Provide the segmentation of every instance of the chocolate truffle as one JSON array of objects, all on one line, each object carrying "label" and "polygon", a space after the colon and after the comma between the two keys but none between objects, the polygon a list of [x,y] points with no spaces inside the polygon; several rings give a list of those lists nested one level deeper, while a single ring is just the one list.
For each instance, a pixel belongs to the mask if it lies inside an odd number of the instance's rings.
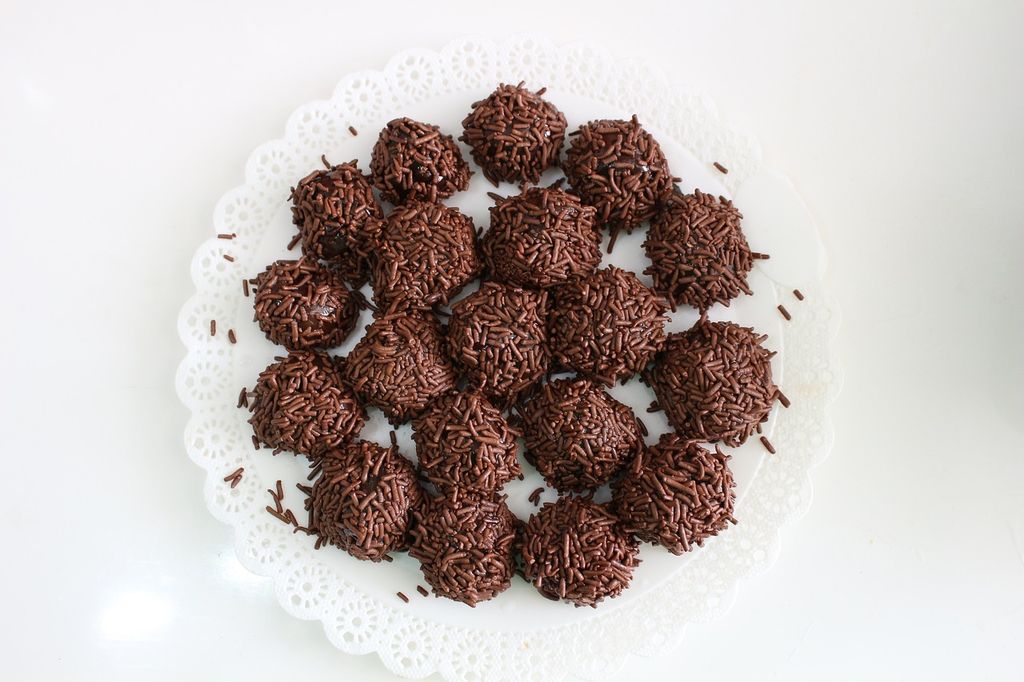
[{"label": "chocolate truffle", "polygon": [[365,422],[366,414],[342,379],[334,361],[325,353],[313,351],[295,351],[269,365],[258,377],[250,407],[252,414],[249,422],[258,441],[276,451],[287,451],[314,457],[327,450],[339,447],[358,434]]},{"label": "chocolate truffle", "polygon": [[372,270],[372,282],[375,301],[379,307],[386,307],[396,300],[410,307],[428,308],[437,303],[445,303],[468,283],[478,276],[482,268],[476,249],[476,233],[472,219],[456,209],[442,205],[416,202],[396,209],[389,215],[379,240]]},{"label": "chocolate truffle", "polygon": [[502,84],[485,99],[473,103],[471,112],[462,122],[464,133],[459,139],[471,147],[473,158],[491,182],[537,183],[546,169],[557,164],[567,125],[565,117],[558,109],[541,97],[546,88],[534,93],[526,89],[521,81],[517,86]]},{"label": "chocolate truffle", "polygon": [[756,335],[752,329],[727,322],[710,322],[702,320],[687,331],[670,335],[644,378],[656,394],[659,406],[665,411],[669,423],[683,437],[705,442],[721,441],[730,446],[740,446],[753,432],[759,423],[766,421],[777,395],[777,388],[773,382],[770,360],[774,354],[761,345],[766,336]]},{"label": "chocolate truffle", "polygon": [[291,193],[293,221],[300,231],[303,254],[329,262],[341,273],[344,279],[355,287],[359,287],[367,281],[369,274],[368,253],[379,231],[384,214],[374,198],[370,184],[359,170],[356,161],[332,166],[322,157],[326,169],[314,171],[300,181]]},{"label": "chocolate truffle", "polygon": [[354,328],[360,311],[366,305],[362,295],[347,288],[340,273],[309,258],[297,260],[280,260],[270,265],[256,278],[254,300],[254,318],[270,340],[291,350],[326,349],[340,345]]},{"label": "chocolate truffle", "polygon": [[571,186],[584,202],[597,208],[598,223],[612,227],[613,234],[621,229],[628,232],[652,217],[672,189],[674,179],[659,144],[639,123],[634,115],[631,120],[599,120],[583,125],[573,137],[563,168]]},{"label": "chocolate truffle", "polygon": [[599,386],[586,379],[560,379],[544,385],[519,408],[526,445],[526,458],[542,475],[547,483],[561,492],[584,492],[606,484],[638,454],[643,445],[643,439],[637,420],[629,407],[617,401]]},{"label": "chocolate truffle", "polygon": [[665,305],[630,272],[609,266],[589,276],[569,282],[555,291],[553,308],[549,316],[549,345],[555,362],[607,384],[630,377],[643,369],[664,341]]},{"label": "chocolate truffle", "polygon": [[728,464],[730,457],[717,449],[712,452],[674,433],[663,435],[657,445],[650,447],[632,463],[623,479],[613,484],[613,508],[622,522],[624,530],[635,534],[640,540],[662,545],[674,554],[682,554],[725,529],[730,522],[736,523],[732,515],[735,498],[733,476]]},{"label": "chocolate truffle", "polygon": [[310,513],[308,528],[319,537],[317,547],[325,543],[339,547],[360,560],[381,561],[390,552],[408,548],[412,514],[419,511],[425,497],[418,483],[413,465],[393,447],[386,448],[371,442],[357,441],[342,449],[330,452],[321,461],[321,471],[313,486],[306,506]]},{"label": "chocolate truffle", "polygon": [[428,509],[417,517],[417,522],[412,530],[413,543],[409,554],[420,561],[422,572],[435,594],[473,606],[478,603],[492,598],[509,587],[515,571],[513,555],[517,522],[501,497],[453,491],[450,495],[432,501]]},{"label": "chocolate truffle", "polygon": [[582,204],[576,196],[558,189],[530,188],[520,194],[499,200],[490,210],[490,227],[481,240],[481,251],[491,276],[498,280],[524,287],[545,288],[561,284],[572,278],[593,273],[600,263],[600,235],[595,225],[595,209]]},{"label": "chocolate truffle", "polygon": [[546,319],[547,293],[486,281],[480,289],[453,306],[448,329],[448,345],[457,367],[472,386],[503,403],[513,399],[544,376],[548,371],[549,356],[546,344]]},{"label": "chocolate truffle", "polygon": [[412,201],[437,202],[467,188],[471,172],[456,143],[450,135],[442,134],[437,126],[423,123],[407,118],[391,120],[382,131],[372,151],[371,168],[373,182],[385,200],[397,205]]},{"label": "chocolate truffle", "polygon": [[413,434],[419,466],[429,481],[442,491],[455,487],[492,493],[521,474],[521,469],[517,459],[517,433],[511,429],[500,411],[483,396],[477,393],[458,392],[448,394],[432,403],[426,412],[413,419]]},{"label": "chocolate truffle", "polygon": [[652,221],[644,245],[645,251],[652,264],[645,272],[652,276],[655,290],[666,298],[673,307],[680,304],[693,306],[703,311],[718,302],[728,305],[730,300],[742,293],[751,294],[746,278],[753,265],[753,257],[741,227],[742,214],[724,197],[718,199],[697,189],[692,195],[673,194]]},{"label": "chocolate truffle", "polygon": [[629,585],[634,568],[640,563],[636,541],[622,530],[618,521],[604,506],[582,498],[563,497],[554,502],[545,504],[540,511],[530,517],[523,531],[520,546],[523,576],[544,596],[553,600],[566,600],[577,606],[595,606],[605,598],[613,598]]},{"label": "chocolate truffle", "polygon": [[380,315],[366,328],[366,332],[347,357],[342,369],[342,375],[364,404],[376,406],[396,425],[421,412],[435,399],[455,388],[455,374],[445,349],[439,326],[431,314],[417,311],[390,311]]}]

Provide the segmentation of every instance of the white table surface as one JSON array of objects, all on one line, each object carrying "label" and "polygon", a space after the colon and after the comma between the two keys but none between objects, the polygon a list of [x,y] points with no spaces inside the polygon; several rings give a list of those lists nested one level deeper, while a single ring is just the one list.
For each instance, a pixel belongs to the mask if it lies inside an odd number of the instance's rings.
[{"label": "white table surface", "polygon": [[0,655],[5,679],[156,680],[392,679],[376,656],[350,657],[331,648],[317,625],[292,619],[277,607],[267,581],[247,574],[233,558],[228,531],[202,506],[201,471],[185,457],[181,436],[187,413],[173,395],[173,372],[183,353],[175,332],[176,312],[189,293],[188,264],[196,245],[209,234],[214,201],[240,180],[249,150],[278,134],[294,106],[329,94],[338,78],[352,69],[382,66],[391,53],[411,45],[438,47],[460,34],[547,29],[556,39],[610,42],[624,52],[646,54],[716,99],[727,116],[761,138],[767,163],[789,173],[823,228],[832,261],[831,284],[845,315],[839,344],[847,382],[835,406],[836,444],[831,457],[814,472],[815,500],[808,515],[785,531],[782,556],[771,572],[743,584],[734,608],[721,621],[692,628],[679,651],[633,662],[617,679],[1021,679],[1024,606],[1024,306],[1020,299],[1024,253],[1024,75],[1024,4],[1019,2],[693,3],[618,2],[605,12],[597,4],[456,2],[443,16],[429,3],[294,2],[295,9],[264,2],[84,3],[7,2],[0,5],[0,320],[0,428],[8,477],[0,504],[0,528],[6,549],[0,565]]}]

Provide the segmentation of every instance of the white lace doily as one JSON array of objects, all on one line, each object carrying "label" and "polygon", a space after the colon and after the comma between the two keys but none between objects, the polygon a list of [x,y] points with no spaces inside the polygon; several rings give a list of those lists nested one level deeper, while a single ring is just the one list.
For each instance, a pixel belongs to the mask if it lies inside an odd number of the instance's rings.
[{"label": "white lace doily", "polygon": [[[213,515],[234,528],[237,557],[250,571],[272,578],[282,607],[297,618],[320,620],[330,642],[352,654],[376,652],[388,668],[403,676],[420,677],[437,671],[450,680],[551,680],[570,674],[597,678],[614,672],[630,654],[653,654],[676,646],[686,623],[709,620],[725,610],[740,579],[768,568],[779,549],[779,529],[807,509],[811,501],[810,469],[828,453],[832,439],[828,407],[841,384],[830,346],[839,322],[837,312],[821,285],[825,264],[813,225],[793,211],[800,204],[789,185],[761,167],[757,142],[725,125],[708,99],[677,88],[661,73],[637,61],[617,59],[599,48],[583,45],[558,46],[532,36],[502,41],[459,39],[438,52],[412,49],[396,55],[383,70],[357,72],[342,79],[331,98],[302,106],[289,118],[284,137],[262,145],[248,158],[244,184],[228,192],[216,206],[212,233],[236,233],[235,240],[210,239],[199,248],[191,265],[196,292],[183,307],[177,327],[188,352],[178,371],[175,388],[192,415],[184,437],[189,458],[206,470],[205,498]],[[428,118],[454,96],[462,111],[499,82],[519,82],[548,87],[551,101],[593,101],[595,118],[612,111],[622,118],[635,112],[666,147],[682,150],[695,174],[719,160],[729,167],[728,175],[708,173],[707,182],[734,196],[746,217],[753,247],[774,256],[757,267],[758,310],[770,310],[782,386],[793,407],[778,410],[770,435],[779,455],[736,455],[752,461],[735,510],[740,523],[684,559],[669,564],[644,549],[652,567],[642,583],[596,609],[578,609],[542,600],[525,584],[474,610],[415,594],[415,564],[402,556],[392,564],[368,566],[331,551],[314,552],[310,541],[264,512],[274,480],[299,473],[297,460],[252,449],[246,411],[234,408],[237,396],[275,352],[251,322],[251,300],[241,297],[241,280],[260,272],[290,236],[287,213],[288,188],[317,165],[321,153],[338,162],[358,157],[365,171],[369,147],[385,121],[412,111],[458,135],[458,120]],[[792,322],[782,324],[773,308],[776,297],[794,314]],[[240,466],[247,472],[234,490],[221,479]],[[285,505],[300,510],[300,498],[290,483]],[[797,285],[807,297],[798,304],[789,293]],[[742,312],[742,303],[720,313],[726,319]],[[401,588],[414,602],[405,605],[393,595]],[[227,328],[238,330],[239,344],[228,344]],[[210,336],[210,319],[218,320],[218,335]],[[353,138],[349,125],[362,132]]]}]

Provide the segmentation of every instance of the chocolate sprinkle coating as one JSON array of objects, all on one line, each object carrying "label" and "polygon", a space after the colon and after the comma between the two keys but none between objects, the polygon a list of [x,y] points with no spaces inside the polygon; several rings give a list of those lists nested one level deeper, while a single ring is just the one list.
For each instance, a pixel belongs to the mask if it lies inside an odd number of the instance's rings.
[{"label": "chocolate sprinkle coating", "polygon": [[773,382],[770,360],[774,353],[760,345],[767,336],[756,335],[752,329],[727,322],[709,322],[703,319],[687,331],[670,335],[664,347],[645,376],[670,424],[684,437],[704,442],[720,441],[735,447],[745,442],[759,424],[766,421],[777,396],[777,388]]},{"label": "chocolate sprinkle coating", "polygon": [[470,384],[489,396],[504,402],[512,400],[547,374],[549,362],[546,327],[547,294],[493,282],[485,282],[479,290],[453,306],[447,334],[449,348],[456,365]]},{"label": "chocolate sprinkle coating", "polygon": [[583,205],[577,197],[560,189],[530,188],[520,194],[500,200],[490,210],[490,228],[481,239],[481,250],[488,270],[495,279],[523,287],[546,288],[565,283],[568,279],[593,273],[600,263],[600,235],[595,226],[596,209]]},{"label": "chocolate sprinkle coating", "polygon": [[513,552],[516,538],[517,522],[502,498],[456,492],[431,502],[429,509],[419,515],[412,531],[413,541],[409,554],[420,561],[421,570],[434,593],[473,606],[482,601],[489,600],[509,587],[515,571]]},{"label": "chocolate sprinkle coating", "polygon": [[309,258],[296,260],[280,260],[268,266],[256,279],[254,299],[254,318],[269,340],[293,350],[327,349],[340,345],[354,328],[360,311],[367,305],[362,295],[347,288],[340,273]]},{"label": "chocolate sprinkle coating", "polygon": [[717,449],[712,452],[676,434],[663,434],[659,441],[635,459],[622,480],[613,484],[612,507],[622,521],[625,530],[638,536],[640,540],[662,545],[675,555],[683,554],[726,528],[730,522],[736,523],[732,515],[735,501],[734,480],[728,464],[730,457]]},{"label": "chocolate sprinkle coating", "polygon": [[599,386],[586,379],[560,379],[544,385],[519,408],[528,461],[536,467],[548,484],[561,492],[587,492],[608,483],[634,459],[643,446],[643,438],[636,418],[629,407],[616,400]]},{"label": "chocolate sprinkle coating", "polygon": [[396,209],[389,215],[379,240],[372,270],[372,283],[376,305],[383,307],[400,300],[407,306],[429,308],[436,303],[445,303],[468,283],[477,278],[483,268],[476,250],[476,232],[472,219],[456,209],[442,205],[416,202]]},{"label": "chocolate sprinkle coating", "polygon": [[340,450],[330,452],[321,461],[322,468],[307,502],[309,517],[308,528],[324,542],[339,547],[358,559],[376,561],[384,560],[389,552],[405,550],[409,544],[409,531],[412,514],[419,511],[426,497],[417,481],[414,466],[397,452],[396,447],[386,448],[371,442],[358,441]]},{"label": "chocolate sprinkle coating", "polygon": [[300,231],[303,254],[329,262],[336,267],[346,281],[358,288],[366,282],[369,276],[368,255],[380,229],[384,214],[373,195],[371,186],[358,168],[356,160],[332,166],[323,158],[325,169],[314,171],[301,180],[291,192],[293,222]]},{"label": "chocolate sprinkle coating", "polygon": [[604,506],[582,498],[562,497],[555,502],[546,504],[525,524],[520,545],[523,577],[548,599],[569,601],[578,606],[595,606],[604,599],[616,597],[631,581],[633,569],[640,563],[637,544],[634,538],[623,531],[617,518]]},{"label": "chocolate sprinkle coating", "polygon": [[407,118],[391,120],[382,131],[372,151],[371,168],[373,182],[385,200],[397,205],[412,201],[437,202],[467,188],[471,172],[456,143],[450,135],[442,134],[437,126],[423,123]]},{"label": "chocolate sprinkle coating", "polygon": [[660,348],[664,340],[665,306],[633,273],[609,266],[589,276],[573,281],[555,290],[555,301],[548,321],[549,345],[555,362],[609,385],[640,372]]},{"label": "chocolate sprinkle coating", "polygon": [[528,91],[521,82],[518,86],[502,84],[486,98],[472,104],[471,111],[462,122],[464,133],[459,139],[471,147],[473,158],[491,182],[536,183],[547,168],[557,165],[567,126],[565,115],[538,94]]},{"label": "chocolate sprinkle coating", "polygon": [[340,447],[358,435],[366,420],[365,412],[344,382],[333,360],[325,353],[313,351],[297,351],[278,359],[261,372],[255,386],[250,407],[252,415],[249,421],[259,442],[277,451],[289,451],[314,458],[326,450]]},{"label": "chocolate sprinkle coating", "polygon": [[640,124],[635,115],[629,120],[597,120],[583,125],[574,136],[563,167],[571,188],[588,204],[596,207],[599,224],[611,226],[613,233],[621,229],[628,232],[652,217],[671,191],[674,179],[659,144]]},{"label": "chocolate sprinkle coating", "polygon": [[446,352],[439,326],[433,316],[428,313],[413,311],[390,311],[376,317],[348,356],[342,370],[342,375],[363,403],[380,408],[392,423],[398,424],[423,411],[432,401],[455,388],[455,374]]},{"label": "chocolate sprinkle coating", "polygon": [[493,492],[522,473],[517,458],[517,433],[511,429],[500,411],[483,396],[477,393],[458,392],[448,394],[433,402],[428,410],[413,420],[413,434],[419,465],[429,481],[442,491],[455,487],[470,490]]},{"label": "chocolate sprinkle coating", "polygon": [[728,305],[730,300],[742,293],[751,294],[746,278],[753,265],[751,252],[741,227],[742,215],[728,199],[715,197],[696,190],[692,195],[673,194],[653,220],[644,243],[644,249],[652,264],[645,272],[652,276],[655,290],[667,299],[673,307],[683,303],[705,311],[717,302]]}]

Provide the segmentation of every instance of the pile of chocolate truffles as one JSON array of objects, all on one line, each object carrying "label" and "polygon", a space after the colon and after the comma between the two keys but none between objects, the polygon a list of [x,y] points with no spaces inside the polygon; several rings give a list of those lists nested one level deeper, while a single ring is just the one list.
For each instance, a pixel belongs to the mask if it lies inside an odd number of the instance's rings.
[{"label": "pile of chocolate truffles", "polygon": [[[764,336],[745,326],[707,320],[707,309],[751,292],[747,280],[754,258],[741,228],[742,216],[728,199],[680,189],[660,145],[638,118],[588,121],[569,133],[566,117],[544,93],[505,83],[469,107],[458,141],[436,125],[400,117],[381,129],[365,175],[356,160],[334,165],[326,158],[290,191],[301,258],[274,262],[252,278],[255,323],[283,353],[259,375],[248,404],[256,444],[307,458],[312,486],[302,485],[308,521],[296,527],[315,537],[316,548],[338,547],[357,559],[378,562],[408,550],[435,594],[473,606],[505,591],[518,574],[550,600],[592,607],[628,588],[643,542],[682,555],[736,522],[730,457],[715,444],[737,447],[761,429],[778,397]],[[602,233],[633,230],[650,223],[643,249],[651,264],[642,275],[601,264]],[[642,421],[608,389],[637,377],[648,386],[673,430],[651,444]],[[523,466],[533,466],[558,496],[524,521],[512,514],[502,487],[523,475]],[[469,189],[476,166],[482,180],[518,186],[507,197],[495,193],[486,232],[459,209],[440,202]],[[379,410],[395,426],[411,422],[415,459],[397,448],[359,439],[370,410]],[[681,333],[666,334],[668,312],[690,305],[702,314],[695,326]],[[345,356],[338,351],[369,309],[373,318]],[[537,186],[543,174],[561,166],[565,185]]]}]

